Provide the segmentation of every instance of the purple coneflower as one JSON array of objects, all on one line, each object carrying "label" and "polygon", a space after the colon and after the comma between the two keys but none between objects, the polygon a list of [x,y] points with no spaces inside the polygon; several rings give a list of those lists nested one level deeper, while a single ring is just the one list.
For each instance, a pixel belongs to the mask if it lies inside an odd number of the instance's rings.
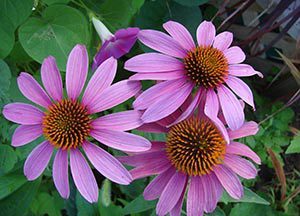
[{"label": "purple coneflower", "polygon": [[81,100],[79,98],[85,83],[88,71],[88,56],[85,46],[78,45],[73,48],[69,56],[66,69],[66,87],[67,97],[64,97],[62,79],[54,58],[50,56],[44,60],[41,70],[42,81],[46,92],[30,74],[22,72],[17,80],[19,88],[23,95],[41,108],[23,103],[11,103],[4,107],[3,114],[7,119],[21,125],[15,131],[12,138],[12,145],[16,147],[24,145],[43,135],[46,140],[37,146],[29,155],[24,166],[24,173],[28,180],[34,180],[40,176],[47,166],[54,150],[57,149],[53,164],[53,180],[58,191],[63,198],[68,198],[70,194],[68,176],[68,153],[69,151],[71,172],[76,186],[84,198],[90,202],[98,202],[98,187],[93,173],[81,151],[81,148],[93,166],[102,174],[109,179],[120,184],[129,184],[133,178],[120,162],[100,147],[88,141],[89,135],[107,146],[118,150],[138,152],[148,150],[152,144],[142,137],[125,132],[141,125],[139,112],[133,110],[111,114],[94,119],[91,115],[111,108],[125,101],[136,94],[141,88],[139,82],[125,80],[111,85],[117,71],[117,61],[112,57],[108,59],[99,66],[87,85]]},{"label": "purple coneflower", "polygon": [[[163,25],[164,29],[170,34],[170,36],[162,32],[154,30],[141,30],[138,35],[138,39],[144,44],[153,49],[162,53],[147,53],[136,56],[128,60],[125,64],[125,69],[136,72],[138,72],[129,79],[134,80],[165,80],[148,89],[137,98],[133,104],[135,109],[141,110],[145,110],[142,119],[144,123],[154,122],[168,116],[181,106],[195,88],[196,93],[193,101],[185,116],[188,116],[198,105],[201,92],[203,92],[207,95],[216,95],[225,118],[226,122],[231,129],[237,129],[242,126],[244,119],[244,114],[241,105],[233,92],[243,100],[254,108],[253,96],[250,89],[239,77],[251,76],[257,74],[263,76],[260,72],[255,71],[250,65],[240,63],[245,60],[245,55],[241,49],[236,46],[230,47],[233,39],[232,33],[228,32],[223,32],[217,35],[214,25],[210,22],[205,21],[200,24],[197,30],[197,39],[198,45],[195,45],[192,37],[186,28],[178,22],[170,21]],[[209,111],[217,108],[215,107],[209,107]],[[204,113],[209,117],[209,113]]]},{"label": "purple coneflower", "polygon": [[95,70],[101,63],[107,59],[112,56],[117,59],[124,55],[128,53],[135,43],[137,39],[137,35],[139,31],[139,28],[130,28],[117,30],[114,35],[112,34],[102,22],[95,18],[92,18],[92,21],[96,30],[100,37],[102,42],[102,45],[98,52],[96,53],[92,67],[92,70]]},{"label": "purple coneflower", "polygon": [[[137,179],[158,174],[150,184],[145,189],[143,195],[146,200],[153,200],[159,198],[156,208],[156,213],[160,216],[168,213],[172,216],[180,216],[184,198],[187,190],[187,216],[202,216],[204,212],[209,213],[214,211],[224,189],[235,199],[240,199],[243,195],[243,187],[238,176],[247,179],[252,179],[256,177],[257,171],[254,165],[243,157],[251,158],[255,163],[260,164],[260,158],[248,147],[241,143],[232,140],[251,135],[256,134],[258,130],[258,125],[254,122],[246,122],[237,130],[226,129],[230,139],[230,144],[226,144],[224,137],[216,125],[202,113],[200,112],[170,127],[164,127],[162,123],[151,123],[140,128],[146,131],[161,132],[165,131],[167,136],[166,142],[153,141],[151,149],[143,153],[134,153],[130,156],[124,156],[119,158],[120,162],[136,167],[130,171],[134,179]],[[164,121],[167,125],[170,121],[174,120],[174,116],[170,116]]]}]

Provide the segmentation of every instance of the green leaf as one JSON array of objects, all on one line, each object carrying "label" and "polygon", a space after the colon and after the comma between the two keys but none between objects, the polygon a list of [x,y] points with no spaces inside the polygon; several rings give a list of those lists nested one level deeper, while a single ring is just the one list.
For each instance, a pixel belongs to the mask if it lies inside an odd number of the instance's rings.
[{"label": "green leaf", "polygon": [[71,0],[42,0],[43,2],[44,3],[48,5],[57,4],[66,4]]},{"label": "green leaf", "polygon": [[253,203],[255,203],[265,205],[269,205],[270,203],[255,193],[249,189],[245,187],[244,188],[244,195],[240,200],[236,200],[232,198],[225,192],[223,194],[221,200],[221,202],[224,202],[226,204],[231,202],[235,203],[236,202]]},{"label": "green leaf", "polygon": [[0,98],[7,94],[8,91],[10,86],[11,72],[6,62],[1,59],[0,60],[0,73],[1,77],[0,82]]},{"label": "green leaf", "polygon": [[256,204],[254,203],[239,203],[233,207],[229,215],[232,216],[242,216],[240,215],[247,216],[254,216],[258,215],[269,216],[273,216],[275,215],[271,207],[269,206]]},{"label": "green leaf", "polygon": [[[0,199],[2,199],[9,195],[15,191],[19,188],[24,184],[26,183],[26,179],[23,174],[18,174],[18,172],[14,172],[15,173],[10,173],[0,177]],[[22,172],[21,169],[19,172]]]},{"label": "green leaf", "polygon": [[208,0],[173,0],[180,4],[186,6],[198,6],[202,4],[204,4],[208,2]]},{"label": "green leaf", "polygon": [[98,205],[99,207],[99,214],[102,216],[102,215],[104,216],[108,215],[106,216],[118,216],[123,215],[122,212],[122,208],[119,206],[112,204],[107,207],[106,207],[102,205]]},{"label": "green leaf", "polygon": [[211,216],[226,216],[225,212],[219,207],[217,205],[217,207],[212,213],[206,214],[204,215]]},{"label": "green leaf", "polygon": [[123,210],[123,214],[125,215],[130,214],[143,212],[148,210],[151,209],[155,208],[157,201],[157,200],[148,201],[144,199],[143,195],[141,194],[136,198],[125,206]]},{"label": "green leaf", "polygon": [[31,18],[19,28],[19,35],[20,41],[25,50],[32,58],[42,64],[43,59],[50,55],[55,56],[59,69],[65,71],[66,64],[68,55],[72,48],[78,43],[88,45],[90,40],[89,36],[87,20],[81,12],[68,6],[62,5],[54,5],[46,8],[41,18]]},{"label": "green leaf", "polygon": [[10,195],[3,199],[0,203],[1,215],[14,215],[21,216],[26,215],[31,204],[37,192],[41,182],[41,178],[40,178],[36,180],[25,184],[20,188]]},{"label": "green leaf", "polygon": [[17,161],[17,157],[13,148],[8,145],[0,145],[0,176],[4,174],[13,169],[13,168]]},{"label": "green leaf", "polygon": [[106,178],[103,182],[102,187],[100,192],[100,196],[101,204],[102,204],[106,207],[110,205],[111,201],[111,182],[107,179]]},{"label": "green leaf", "polygon": [[90,215],[92,216],[97,215],[97,206],[96,204],[92,204],[85,200],[77,190],[76,193],[76,203],[77,211],[77,216],[81,216]]},{"label": "green leaf", "polygon": [[60,216],[61,214],[60,212],[63,206],[59,205],[56,204],[59,204],[55,202],[55,197],[54,197],[47,193],[43,192],[39,194],[38,195],[36,199],[35,199],[31,208],[32,211],[37,215],[46,215],[46,214],[50,216]]},{"label": "green leaf", "polygon": [[296,153],[300,153],[300,133],[294,137],[286,151],[286,154]]}]

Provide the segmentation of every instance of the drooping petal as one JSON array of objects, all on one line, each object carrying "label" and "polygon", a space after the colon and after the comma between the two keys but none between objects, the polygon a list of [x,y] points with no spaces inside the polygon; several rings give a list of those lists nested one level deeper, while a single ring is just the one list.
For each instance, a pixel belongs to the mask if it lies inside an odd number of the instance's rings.
[{"label": "drooping petal", "polygon": [[92,22],[94,26],[94,27],[98,34],[103,44],[106,40],[108,40],[113,37],[113,35],[105,25],[99,20],[94,17],[92,18]]},{"label": "drooping petal", "polygon": [[253,95],[251,90],[248,86],[248,85],[238,78],[233,76],[231,76],[229,75],[226,81],[226,83],[232,90],[235,93],[243,100],[255,109],[255,107],[253,99]]},{"label": "drooping petal", "polygon": [[161,52],[165,54],[179,58],[183,58],[185,57],[187,53],[184,49],[184,48],[179,45],[175,40],[166,34],[162,32],[154,30],[141,30],[138,35],[138,39],[144,44],[149,47],[157,51]]},{"label": "drooping petal", "polygon": [[14,132],[14,133],[12,137],[12,146],[16,147],[21,146],[27,144],[41,136],[43,134],[42,125],[20,125]]},{"label": "drooping petal", "polygon": [[106,89],[100,94],[96,96],[95,97],[92,102],[89,102],[89,104],[88,109],[90,113],[94,113],[103,111],[111,108],[127,100],[138,93],[139,92],[141,88],[141,84],[137,81],[136,81],[125,80],[118,82]]},{"label": "drooping petal", "polygon": [[214,172],[220,182],[225,189],[232,198],[236,199],[240,199],[243,195],[243,187],[239,179],[233,171],[223,165],[218,165],[220,166],[215,167]]},{"label": "drooping petal", "polygon": [[233,154],[247,157],[253,160],[255,163],[260,164],[261,164],[261,160],[258,155],[247,146],[241,143],[235,142],[231,142],[226,148],[226,153],[231,154]]},{"label": "drooping petal", "polygon": [[62,80],[59,69],[58,69],[55,58],[52,56],[50,56],[45,59],[44,60],[41,67],[41,76],[43,84],[45,88],[48,93],[52,98],[54,101],[58,101],[62,100],[63,96],[63,91]]},{"label": "drooping petal", "polygon": [[87,141],[82,146],[88,158],[97,170],[103,175],[110,180],[119,184],[128,185],[132,180],[132,178],[130,174],[122,164],[115,158],[107,152],[102,149],[99,147]]},{"label": "drooping petal", "polygon": [[229,155],[225,155],[224,162],[225,165],[237,174],[242,177],[246,179],[252,179],[256,177],[257,173],[257,171],[253,164],[247,160],[238,156],[227,154]]},{"label": "drooping petal", "polygon": [[98,200],[98,188],[97,183],[92,171],[84,157],[78,149],[71,149],[70,152],[70,161],[71,171],[74,181],[75,184],[78,190],[81,194],[87,201],[91,203],[99,201]]},{"label": "drooping petal", "polygon": [[108,146],[119,150],[126,151],[138,152],[145,151],[151,148],[151,143],[146,139],[140,136],[133,134],[119,131],[115,131],[103,129],[98,129],[100,130],[95,130],[91,131],[90,135],[100,142]]},{"label": "drooping petal", "polygon": [[84,94],[82,98],[82,103],[84,106],[88,106],[89,104],[93,104],[93,102],[97,97],[97,95],[99,95],[106,89],[110,86],[116,74],[117,68],[117,60],[112,57],[102,63],[97,69],[90,80],[85,90]]},{"label": "drooping petal", "polygon": [[236,64],[240,63],[244,61],[246,57],[244,53],[240,47],[234,46],[227,49],[223,51],[223,52],[229,64]]},{"label": "drooping petal", "polygon": [[20,90],[24,96],[33,102],[37,104],[46,108],[50,106],[51,106],[52,103],[50,99],[44,90],[40,85],[30,74],[23,72],[22,72],[17,79],[17,82]]},{"label": "drooping petal", "polygon": [[158,198],[162,193],[162,192],[168,183],[171,178],[175,174],[176,170],[172,167],[170,168],[157,176],[157,177],[152,180],[150,184],[146,187],[143,193],[144,199],[147,200],[153,200]]},{"label": "drooping petal", "polygon": [[202,216],[204,211],[204,202],[205,197],[204,190],[200,177],[196,176],[192,176],[191,179],[189,188],[187,196],[187,215],[192,216]]},{"label": "drooping petal", "polygon": [[43,172],[47,166],[51,157],[54,148],[55,147],[48,142],[49,141],[44,141],[44,142],[40,144],[36,147],[33,150],[29,155],[26,160],[24,166],[24,173],[28,180],[32,181],[39,177]]},{"label": "drooping petal", "polygon": [[257,123],[253,121],[248,121],[250,122],[245,122],[239,129],[235,130],[230,130],[229,128],[228,133],[231,140],[237,139],[248,136],[254,135],[258,132],[259,128],[258,124]]},{"label": "drooping petal", "polygon": [[70,194],[69,184],[68,171],[68,151],[66,150],[58,149],[58,150],[54,159],[53,166],[53,177],[54,183],[59,193],[63,198],[68,199]]},{"label": "drooping petal", "polygon": [[263,74],[259,72],[254,70],[252,66],[245,64],[232,64],[234,65],[229,65],[228,70],[230,75],[242,77],[252,76],[253,75],[257,75],[262,78],[263,78]]},{"label": "drooping petal", "polygon": [[185,192],[186,188],[186,184],[185,187],[185,188],[176,204],[170,212],[170,216],[181,216],[182,207],[184,199]]},{"label": "drooping petal", "polygon": [[146,54],[141,54],[134,57],[125,62],[125,64],[124,68],[127,70],[135,72],[145,73],[150,72],[154,73],[159,72],[168,72],[176,70],[183,70],[184,66],[183,62],[182,62],[177,59],[173,57],[158,53],[144,53]]},{"label": "drooping petal", "polygon": [[173,38],[184,48],[187,50],[191,50],[191,49],[195,48],[195,44],[193,39],[191,35],[187,29],[181,24],[177,22],[173,21],[169,21],[165,23],[164,22],[163,27],[171,36]]},{"label": "drooping petal", "polygon": [[137,128],[135,129],[137,130],[145,132],[154,133],[167,133],[168,131],[168,129],[166,127],[162,126],[161,125],[154,122],[152,123],[150,123],[144,124]]},{"label": "drooping petal", "polygon": [[222,110],[223,114],[228,125],[232,130],[236,130],[240,128],[243,124],[245,119],[243,109],[240,103],[236,97],[228,88],[224,86],[220,86],[219,88],[218,86],[218,96]]},{"label": "drooping petal", "polygon": [[66,68],[66,88],[68,95],[69,99],[76,100],[80,94],[85,83],[87,77],[88,67],[88,56],[87,51],[84,45],[76,45],[72,50],[69,55]]},{"label": "drooping petal", "polygon": [[191,92],[193,88],[193,84],[189,83],[185,83],[181,88],[177,89],[177,92],[173,92],[173,94],[167,94],[163,96],[156,102],[148,108],[142,116],[141,118],[145,123],[154,122],[163,118],[167,116],[177,110],[184,102],[187,98]]},{"label": "drooping petal", "polygon": [[36,107],[32,105],[21,103],[12,103],[4,106],[3,110],[3,114],[5,118],[13,122],[20,124],[26,125],[30,125],[41,124],[43,119],[44,114],[41,110]]},{"label": "drooping petal", "polygon": [[228,49],[231,44],[233,40],[233,34],[230,32],[227,31],[223,32],[219,34],[215,37],[215,39],[213,43],[213,47],[218,49],[222,51],[226,50],[227,49]]},{"label": "drooping petal", "polygon": [[212,22],[204,21],[198,26],[197,31],[197,41],[199,46],[205,46],[203,47],[211,46],[215,38],[216,32],[216,31],[215,27]]},{"label": "drooping petal", "polygon": [[175,206],[180,198],[182,193],[184,192],[186,180],[186,175],[180,172],[176,172],[172,177],[162,192],[162,193],[157,204],[156,211],[157,215],[165,215],[172,210],[174,206]]}]

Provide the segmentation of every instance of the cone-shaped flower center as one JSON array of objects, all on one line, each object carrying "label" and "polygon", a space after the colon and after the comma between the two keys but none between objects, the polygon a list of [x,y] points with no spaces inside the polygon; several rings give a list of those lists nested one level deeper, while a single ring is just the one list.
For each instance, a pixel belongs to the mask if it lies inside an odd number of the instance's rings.
[{"label": "cone-shaped flower center", "polygon": [[227,77],[228,73],[228,62],[221,50],[211,47],[198,47],[188,53],[184,60],[184,62],[186,73],[190,80],[194,82],[197,86],[201,86],[205,88],[214,88],[219,86],[219,85],[224,83]]},{"label": "cone-shaped flower center", "polygon": [[43,121],[43,131],[44,135],[50,142],[52,144],[59,148],[65,149],[76,148],[82,145],[83,142],[89,134],[91,128],[90,124],[91,120],[87,111],[78,101],[73,101],[65,99],[60,102],[52,105],[49,109],[45,114]]},{"label": "cone-shaped flower center", "polygon": [[177,170],[191,176],[199,176],[210,173],[213,169],[215,165],[222,163],[225,153],[226,143],[220,132],[214,124],[210,120],[206,119],[200,119],[193,117],[177,124],[172,127],[167,135],[166,150],[168,157]]}]

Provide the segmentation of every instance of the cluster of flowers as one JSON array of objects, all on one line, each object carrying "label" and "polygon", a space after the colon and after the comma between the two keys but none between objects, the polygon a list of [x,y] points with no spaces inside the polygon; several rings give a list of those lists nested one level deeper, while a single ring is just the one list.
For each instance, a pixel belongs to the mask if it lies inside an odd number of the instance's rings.
[{"label": "cluster of flowers", "polygon": [[[28,180],[34,180],[40,176],[47,166],[54,151],[53,170],[53,181],[62,198],[68,198],[70,193],[68,173],[69,161],[72,177],[79,192],[88,202],[98,202],[98,186],[86,157],[94,167],[104,176],[114,182],[126,185],[136,179],[157,175],[144,191],[144,197],[147,201],[159,198],[156,209],[157,215],[180,215],[186,191],[187,215],[201,215],[211,212],[215,209],[224,189],[235,199],[240,199],[243,195],[243,187],[238,176],[247,179],[256,178],[257,168],[245,157],[260,165],[260,159],[248,146],[232,140],[258,133],[258,125],[254,122],[245,122],[244,113],[244,101],[255,109],[251,90],[239,77],[262,75],[250,66],[242,63],[246,56],[238,46],[230,46],[234,37],[229,31],[217,34],[214,25],[210,22],[205,21],[200,24],[196,32],[197,44],[185,27],[179,23],[170,21],[162,25],[168,34],[154,30],[140,30],[136,28],[121,29],[113,35],[99,20],[92,20],[103,42],[101,48],[94,58],[93,68],[94,72],[84,91],[84,86],[87,78],[89,61],[85,45],[76,45],[69,55],[66,67],[65,88],[54,58],[50,56],[44,60],[41,69],[41,77],[44,88],[28,73],[21,73],[17,80],[19,88],[23,95],[38,106],[22,103],[11,103],[4,107],[3,114],[7,119],[21,125],[15,131],[12,138],[12,146],[17,147],[27,144],[41,136],[46,139],[29,154],[24,166],[24,173]],[[117,70],[117,59],[129,51],[137,40],[156,51],[135,56],[125,63],[125,69],[136,73],[128,79],[112,84]],[[140,136],[126,132],[133,129],[154,133],[166,133],[166,142],[148,140]],[[104,115],[103,112],[133,97],[137,97],[133,104],[133,110]],[[115,158],[102,148],[90,142],[90,137],[109,147],[123,151],[129,155]],[[156,84],[142,93],[140,80],[156,80]],[[134,167],[129,172],[121,163]]]}]

